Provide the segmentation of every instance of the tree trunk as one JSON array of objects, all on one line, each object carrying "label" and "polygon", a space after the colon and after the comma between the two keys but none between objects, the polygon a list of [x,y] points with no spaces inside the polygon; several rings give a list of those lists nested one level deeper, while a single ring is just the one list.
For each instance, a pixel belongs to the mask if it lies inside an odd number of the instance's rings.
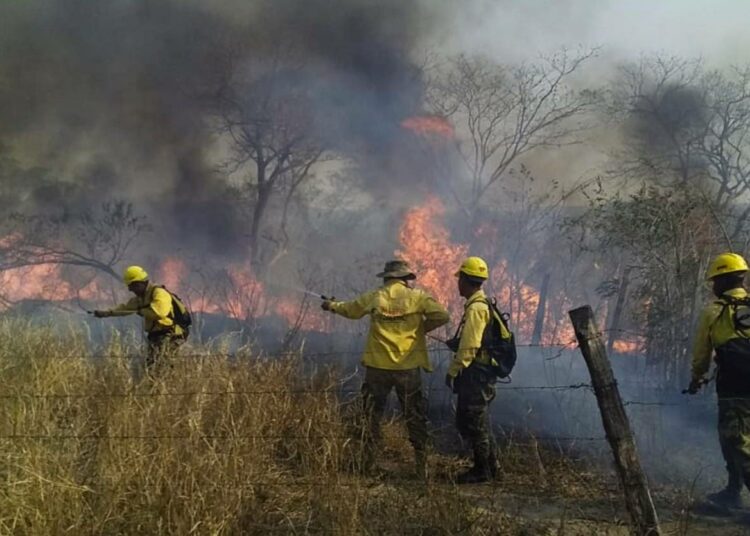
[{"label": "tree trunk", "polygon": [[249,255],[250,262],[257,274],[262,271],[262,257],[260,253],[260,231],[262,227],[267,206],[271,196],[271,189],[270,184],[266,183],[258,186],[258,193],[252,219],[249,240],[249,246],[250,250]]},{"label": "tree trunk", "polygon": [[540,291],[539,303],[537,307],[533,333],[531,341],[531,345],[537,345],[541,343],[544,328],[544,324],[546,313],[546,308],[550,279],[550,274],[548,273],[544,275]]}]

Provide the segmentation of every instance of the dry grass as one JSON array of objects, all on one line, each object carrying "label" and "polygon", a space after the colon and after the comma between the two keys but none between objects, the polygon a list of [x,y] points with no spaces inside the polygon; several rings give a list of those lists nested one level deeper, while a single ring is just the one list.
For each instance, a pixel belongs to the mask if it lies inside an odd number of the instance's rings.
[{"label": "dry grass", "polygon": [[404,462],[393,479],[362,478],[356,470],[359,457],[356,424],[336,397],[336,379],[331,373],[303,374],[298,359],[254,359],[247,355],[232,362],[220,357],[178,359],[156,380],[133,385],[121,345],[115,339],[106,353],[116,357],[102,360],[86,358],[86,340],[76,332],[62,333],[5,320],[0,325],[0,382],[3,386],[0,419],[0,532],[10,534],[258,534],[271,532],[343,534],[374,533],[448,534],[461,532],[494,533],[501,525],[511,529],[513,521],[488,514],[450,485],[427,485],[410,476],[411,451],[401,433],[389,433],[388,449],[398,451]]},{"label": "dry grass", "polygon": [[[338,375],[324,368],[313,372],[297,358],[256,358],[245,354],[232,361],[203,349],[205,357],[180,357],[156,380],[133,385],[124,346],[115,338],[106,352],[112,358],[87,357],[87,339],[75,330],[59,332],[5,319],[0,321],[0,386],[0,534],[40,535],[157,534],[478,534],[531,535],[628,534],[615,481],[590,467],[528,440],[502,445],[500,482],[490,485],[458,487],[451,480],[467,463],[453,454],[433,454],[427,484],[414,477],[412,453],[402,422],[387,423],[381,462],[386,474],[373,479],[359,474],[360,447],[357,404],[340,400]],[[676,528],[665,533],[685,534]]]}]

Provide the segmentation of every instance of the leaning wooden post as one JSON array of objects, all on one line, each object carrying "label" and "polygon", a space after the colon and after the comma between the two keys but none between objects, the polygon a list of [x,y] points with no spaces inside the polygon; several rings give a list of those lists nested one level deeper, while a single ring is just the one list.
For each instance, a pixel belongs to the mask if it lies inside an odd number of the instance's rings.
[{"label": "leaning wooden post", "polygon": [[589,370],[607,438],[613,452],[617,472],[624,490],[626,506],[632,521],[635,534],[641,536],[661,534],[657,516],[645,476],[640,464],[633,436],[601,335],[596,325],[591,307],[586,306],[568,311],[580,348]]}]

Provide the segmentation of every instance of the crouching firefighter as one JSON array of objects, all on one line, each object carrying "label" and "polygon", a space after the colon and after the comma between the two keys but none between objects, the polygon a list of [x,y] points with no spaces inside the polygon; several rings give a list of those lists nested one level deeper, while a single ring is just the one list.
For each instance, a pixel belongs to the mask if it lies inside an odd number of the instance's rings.
[{"label": "crouching firefighter", "polygon": [[411,288],[408,282],[417,278],[405,261],[395,260],[386,263],[383,271],[377,274],[383,281],[383,286],[347,302],[325,300],[322,304],[323,309],[350,319],[359,319],[367,315],[370,319],[369,333],[362,361],[365,368],[365,377],[361,389],[366,425],[364,436],[363,471],[370,472],[376,471],[375,458],[381,435],[380,425],[390,392],[395,389],[405,419],[410,441],[414,449],[417,475],[423,479],[426,475],[428,442],[427,417],[427,403],[422,390],[421,370],[432,371],[428,355],[425,334],[447,323],[449,319],[448,311],[424,290]]},{"label": "crouching firefighter", "polygon": [[455,336],[446,343],[455,355],[445,378],[446,384],[457,396],[456,425],[461,437],[472,445],[474,464],[470,470],[458,476],[457,483],[479,483],[494,479],[497,472],[497,460],[496,443],[492,433],[489,412],[489,405],[495,397],[495,379],[508,377],[516,360],[516,353],[513,335],[508,328],[505,318],[497,309],[493,300],[488,299],[481,287],[489,275],[487,263],[479,257],[469,257],[462,264],[457,273],[459,294],[466,299],[464,313]]},{"label": "crouching firefighter", "polygon": [[154,374],[156,369],[177,352],[180,345],[187,339],[192,321],[190,313],[182,301],[164,287],[151,284],[147,272],[139,266],[130,266],[124,271],[123,280],[128,289],[134,296],[130,300],[111,309],[93,311],[94,316],[99,318],[125,316],[136,314],[143,318],[143,329],[147,333],[148,347],[145,361],[146,374]]},{"label": "crouching firefighter", "polygon": [[710,369],[712,353],[715,353],[716,371],[716,385],[718,400],[718,429],[720,445],[728,474],[728,482],[724,489],[707,497],[710,502],[725,508],[742,508],[741,492],[744,485],[750,489],[750,299],[742,281],[749,268],[743,256],[732,253],[725,253],[716,257],[709,266],[706,277],[712,284],[712,289],[716,299],[704,309],[700,317],[694,342],[692,362],[692,379],[688,392],[695,395],[706,382],[705,376]]}]

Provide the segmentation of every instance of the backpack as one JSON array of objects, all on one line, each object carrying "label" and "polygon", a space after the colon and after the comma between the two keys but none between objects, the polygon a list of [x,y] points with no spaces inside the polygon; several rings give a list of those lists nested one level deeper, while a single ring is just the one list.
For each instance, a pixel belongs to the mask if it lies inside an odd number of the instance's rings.
[{"label": "backpack", "polygon": [[733,327],[738,337],[731,339],[715,349],[716,355],[717,371],[716,375],[717,391],[720,397],[737,397],[746,398],[750,396],[750,297],[736,298],[729,296],[722,296],[721,300],[717,302],[722,308],[721,312],[715,320],[714,324],[728,311],[733,323]]},{"label": "backpack", "polygon": [[172,299],[172,319],[176,325],[180,327],[183,331],[185,340],[187,339],[192,325],[192,317],[189,310],[181,298],[162,285],[161,288],[168,292]]},{"label": "backpack", "polygon": [[509,328],[508,321],[508,315],[500,312],[497,306],[495,298],[489,298],[486,302],[490,310],[490,321],[483,334],[481,350],[484,350],[494,363],[492,368],[497,377],[502,378],[509,377],[515,365],[517,358],[517,353],[514,334]]},{"label": "backpack", "polygon": [[722,296],[721,300],[716,302],[722,306],[722,310],[714,322],[719,320],[726,310],[730,310],[730,315],[732,315],[733,325],[736,332],[743,338],[748,338],[747,333],[750,333],[750,296],[742,298],[737,298],[729,296]]},{"label": "backpack", "polygon": [[[484,299],[490,310],[490,321],[485,328],[482,338],[480,350],[484,350],[494,364],[490,365],[493,373],[500,378],[505,378],[509,377],[517,359],[517,353],[514,334],[510,331],[507,320],[509,315],[500,312],[497,306],[495,298]],[[453,338],[446,341],[447,346],[455,353],[458,349],[461,331],[465,322],[462,320]]]}]

